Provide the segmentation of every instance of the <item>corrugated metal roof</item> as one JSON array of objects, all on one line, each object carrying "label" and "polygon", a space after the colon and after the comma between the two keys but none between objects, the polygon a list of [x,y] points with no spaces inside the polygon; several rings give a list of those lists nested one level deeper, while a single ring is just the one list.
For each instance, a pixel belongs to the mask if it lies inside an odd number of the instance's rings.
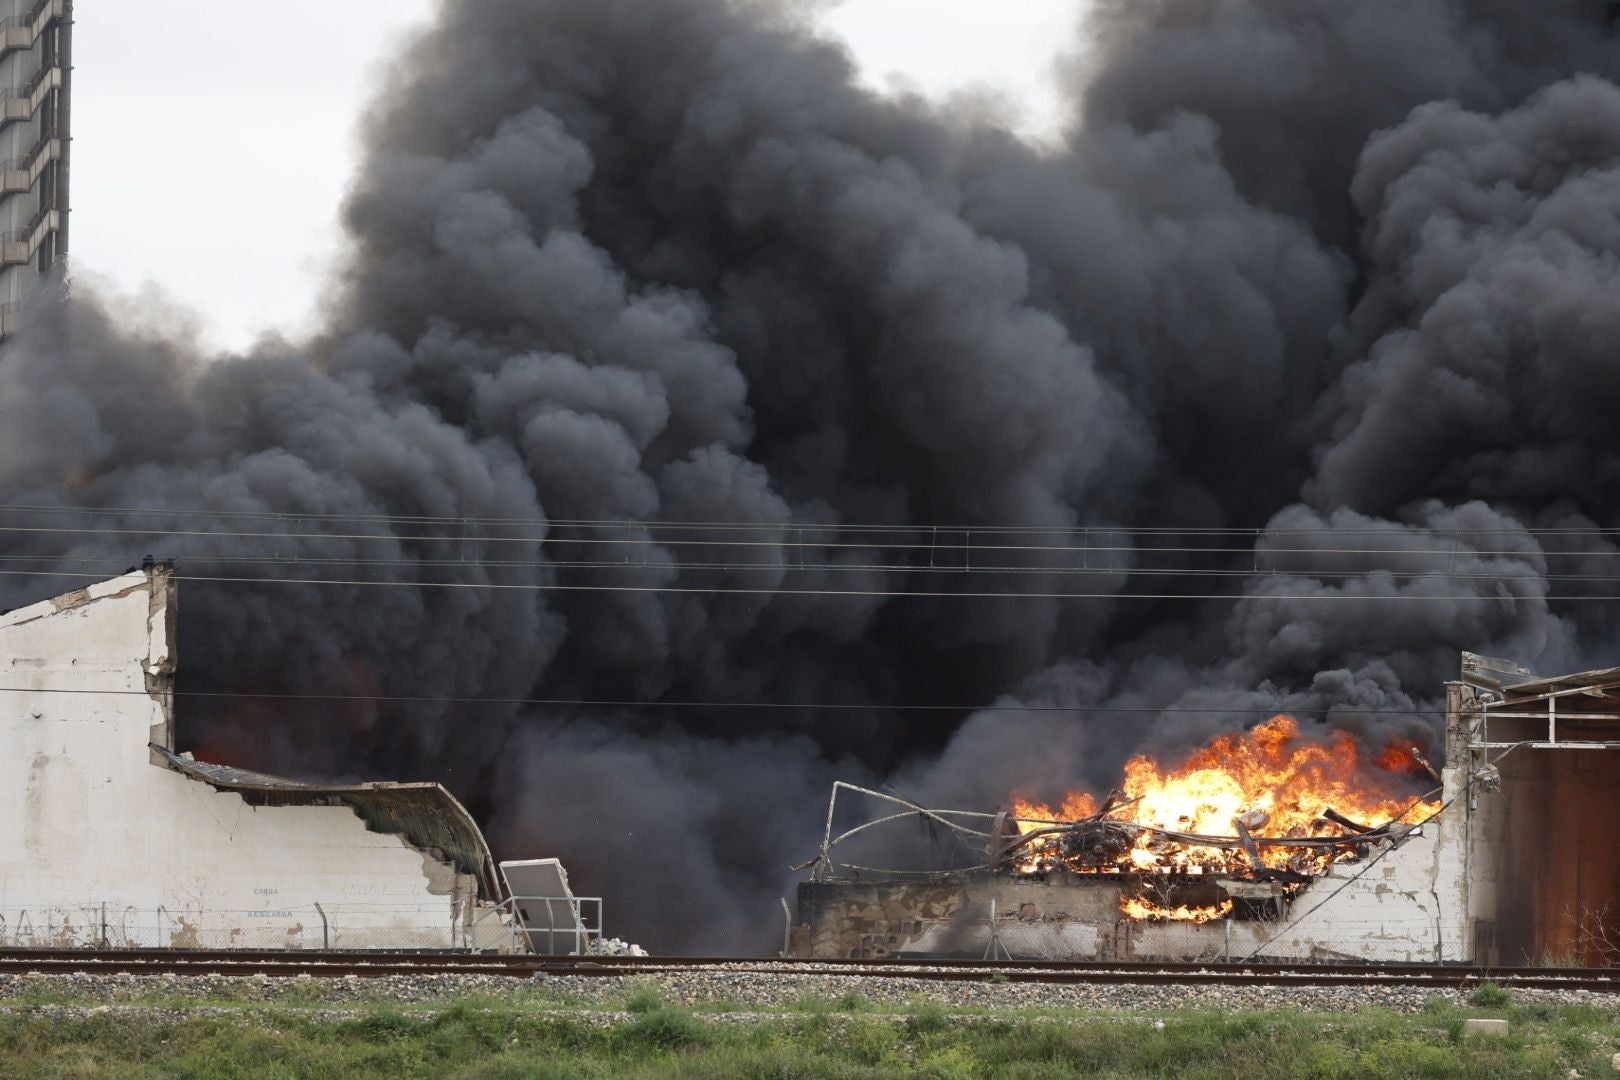
[{"label": "corrugated metal roof", "polygon": [[1598,697],[1611,690],[1620,689],[1620,666],[1584,672],[1532,680],[1503,686],[1503,693],[1511,700],[1544,697],[1551,694],[1586,690]]}]

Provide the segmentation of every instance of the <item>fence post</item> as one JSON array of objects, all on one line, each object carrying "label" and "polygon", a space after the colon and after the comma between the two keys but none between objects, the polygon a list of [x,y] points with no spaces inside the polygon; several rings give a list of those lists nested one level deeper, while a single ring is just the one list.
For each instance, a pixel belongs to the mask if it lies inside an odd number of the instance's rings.
[{"label": "fence post", "polygon": [[315,902],[314,906],[321,918],[323,931],[323,951],[330,951],[329,924],[326,915],[319,902]]}]

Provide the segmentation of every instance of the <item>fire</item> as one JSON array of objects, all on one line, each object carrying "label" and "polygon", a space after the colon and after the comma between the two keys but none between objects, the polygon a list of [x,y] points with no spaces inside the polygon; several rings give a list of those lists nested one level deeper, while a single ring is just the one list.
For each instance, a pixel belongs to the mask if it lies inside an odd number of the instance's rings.
[{"label": "fire", "polygon": [[[1302,737],[1295,719],[1278,715],[1247,732],[1219,736],[1174,769],[1143,755],[1127,763],[1121,792],[1104,805],[1085,793],[1070,793],[1056,809],[1015,795],[1014,804],[1020,835],[1053,828],[1016,849],[1017,868],[1025,873],[1059,868],[1096,873],[1220,874],[1255,870],[1242,844],[1208,845],[1162,833],[1228,838],[1239,836],[1239,823],[1255,839],[1354,836],[1354,830],[1322,818],[1330,810],[1353,822],[1374,828],[1392,822],[1419,823],[1440,810],[1438,802],[1417,802],[1404,792],[1421,762],[1412,754],[1394,747],[1375,760],[1366,758],[1350,734],[1337,731],[1324,741]],[[1306,848],[1259,844],[1258,849],[1264,869],[1316,874],[1335,861],[1356,855],[1354,846]],[[1212,908],[1165,908],[1142,900],[1143,916],[1205,922],[1224,913]],[[1081,828],[1055,829],[1051,822],[1085,822]]]},{"label": "fire", "polygon": [[1216,905],[1204,906],[1183,905],[1175,907],[1160,906],[1140,897],[1126,897],[1121,900],[1121,912],[1134,919],[1155,919],[1190,922],[1201,924],[1224,917],[1232,912],[1234,905],[1232,900],[1226,900]]},{"label": "fire", "polygon": [[1415,747],[1409,747],[1391,743],[1375,760],[1374,764],[1379,768],[1391,773],[1421,775],[1426,772],[1425,766],[1417,756]]},{"label": "fire", "polygon": [[[1098,805],[1094,796],[1084,792],[1068,792],[1057,811],[1053,811],[1043,805],[1025,801],[1021,797],[1014,796],[1015,814],[1019,819],[1032,818],[1056,822],[1081,820],[1097,813]],[[1021,832],[1027,832],[1037,827],[1033,824],[1025,825],[1021,820]]]}]

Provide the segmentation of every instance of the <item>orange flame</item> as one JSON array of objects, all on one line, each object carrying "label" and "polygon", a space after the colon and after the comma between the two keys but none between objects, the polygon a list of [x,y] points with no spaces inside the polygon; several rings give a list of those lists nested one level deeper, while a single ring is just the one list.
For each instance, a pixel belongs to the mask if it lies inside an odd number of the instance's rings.
[{"label": "orange flame", "polygon": [[[1182,834],[1233,837],[1239,819],[1256,838],[1339,835],[1344,831],[1320,818],[1330,808],[1351,819],[1375,827],[1392,821],[1419,822],[1439,811],[1439,803],[1417,802],[1402,792],[1416,763],[1409,753],[1367,761],[1351,734],[1336,731],[1324,741],[1303,738],[1293,717],[1276,716],[1247,732],[1219,736],[1171,770],[1147,756],[1137,756],[1126,764],[1123,793],[1134,802],[1103,818]],[[1119,857],[1099,866],[1095,858],[1080,865],[1063,854],[1060,835],[1044,836],[1021,848],[1019,868],[1027,873],[1059,866],[1090,872],[1215,873],[1252,869],[1241,848],[1208,846],[1140,832]],[[1072,791],[1056,809],[1015,794],[1015,816],[1022,835],[1044,827],[1040,822],[1081,820],[1095,816],[1099,806],[1091,795]],[[1266,867],[1313,873],[1352,853],[1349,849],[1305,849],[1261,845],[1261,858]],[[1202,921],[1197,914],[1169,915],[1157,908],[1153,916]]]},{"label": "orange flame", "polygon": [[1222,918],[1231,913],[1234,907],[1233,900],[1225,900],[1216,905],[1164,907],[1138,897],[1123,897],[1120,904],[1121,912],[1134,919],[1154,919],[1190,922],[1200,924]]},{"label": "orange flame", "polygon": [[1414,753],[1415,748],[1391,743],[1373,762],[1380,769],[1397,774],[1408,773],[1419,775],[1426,772]]}]

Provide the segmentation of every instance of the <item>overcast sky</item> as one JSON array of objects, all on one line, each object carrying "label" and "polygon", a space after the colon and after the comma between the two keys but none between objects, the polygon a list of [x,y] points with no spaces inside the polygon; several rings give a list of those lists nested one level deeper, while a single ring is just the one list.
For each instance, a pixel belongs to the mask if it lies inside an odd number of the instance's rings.
[{"label": "overcast sky", "polygon": [[[200,317],[205,341],[224,347],[242,347],[266,329],[297,331],[308,323],[322,274],[336,248],[337,210],[353,168],[355,124],[375,75],[402,35],[428,18],[436,0],[76,0],[72,264],[76,275],[109,281],[127,292],[154,285]],[[1079,0],[846,0],[827,15],[827,28],[851,42],[870,84],[887,87],[897,76],[934,94],[969,84],[994,85],[1025,105],[1030,130],[1051,126],[1056,112],[1048,74],[1054,54],[1068,42]]]}]

